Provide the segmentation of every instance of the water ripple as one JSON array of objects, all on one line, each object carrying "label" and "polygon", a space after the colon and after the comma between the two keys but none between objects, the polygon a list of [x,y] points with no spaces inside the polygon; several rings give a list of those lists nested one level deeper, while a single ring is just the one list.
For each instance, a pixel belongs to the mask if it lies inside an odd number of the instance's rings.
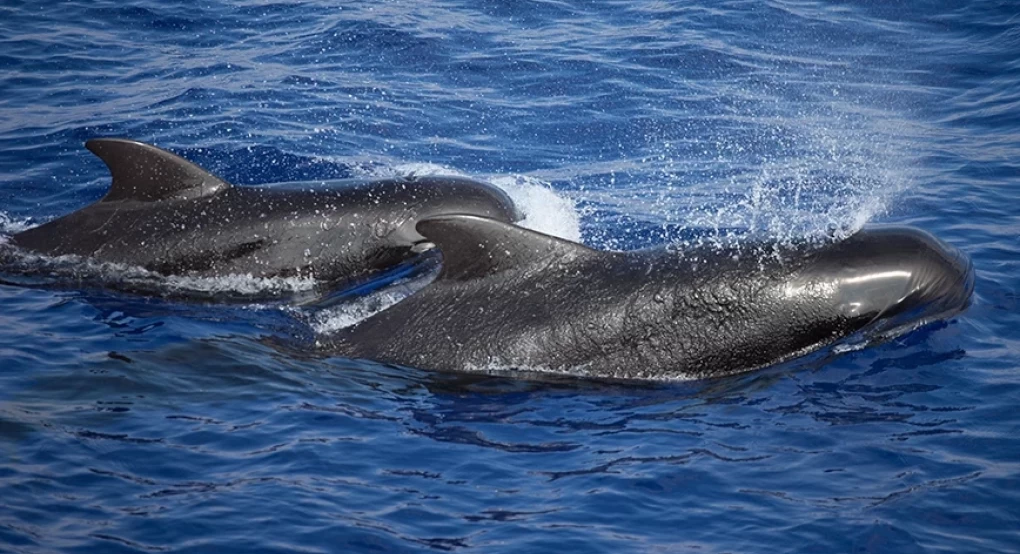
[{"label": "water ripple", "polygon": [[877,219],[919,225],[963,248],[976,262],[975,305],[955,320],[861,351],[822,355],[747,375],[688,384],[634,384],[435,374],[308,353],[308,324],[338,322],[276,305],[207,306],[90,290],[0,284],[0,549],[21,552],[651,551],[1016,552],[1018,355],[1020,118],[1018,14],[1011,3],[751,2],[410,2],[125,2],[72,0],[53,7],[9,0],[0,10],[0,227],[7,234],[98,200],[109,185],[107,170],[80,145],[94,136],[125,136],[168,146],[235,183],[247,184],[446,171],[527,187],[537,224],[598,246],[625,248],[738,238],[754,232],[789,238],[846,233]]}]

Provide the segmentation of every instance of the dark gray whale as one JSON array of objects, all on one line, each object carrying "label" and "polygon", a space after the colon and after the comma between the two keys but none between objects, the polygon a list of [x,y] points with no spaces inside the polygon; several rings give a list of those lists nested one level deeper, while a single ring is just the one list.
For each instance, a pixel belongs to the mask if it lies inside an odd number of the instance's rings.
[{"label": "dark gray whale", "polygon": [[864,330],[870,339],[884,338],[965,309],[973,289],[973,272],[969,259],[925,232],[908,227],[867,228],[836,244],[789,249],[780,256],[753,254],[774,252],[769,242],[720,250],[705,248],[673,253],[664,249],[626,253],[604,252],[493,220],[467,215],[450,215],[421,220],[417,230],[440,248],[443,266],[436,280],[401,302],[320,342],[326,352],[431,370],[483,370],[494,368],[561,371],[606,378],[692,379],[746,371],[796,357]]},{"label": "dark gray whale", "polygon": [[457,177],[411,177],[364,181],[337,181],[321,183],[288,183],[269,186],[232,186],[187,160],[153,146],[123,139],[92,139],[85,146],[105,162],[112,175],[112,187],[103,199],[82,209],[13,236],[11,242],[22,249],[53,256],[74,255],[97,261],[139,266],[164,275],[213,276],[236,274],[258,277],[308,277],[331,283],[354,281],[408,259],[425,246],[414,227],[420,218],[449,213],[469,213],[509,222],[519,219],[511,200],[503,191],[485,183]]}]

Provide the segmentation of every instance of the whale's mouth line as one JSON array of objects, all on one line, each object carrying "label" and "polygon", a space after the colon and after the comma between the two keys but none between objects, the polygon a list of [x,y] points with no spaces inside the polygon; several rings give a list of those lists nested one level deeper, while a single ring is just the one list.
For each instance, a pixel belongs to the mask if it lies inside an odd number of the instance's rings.
[{"label": "whale's mouth line", "polygon": [[872,320],[855,334],[863,338],[862,347],[888,341],[917,329],[941,320],[945,320],[962,313],[968,309],[973,302],[973,295],[976,279],[973,261],[957,249],[950,250],[955,260],[961,267],[958,275],[948,284],[939,288],[950,293],[933,295],[929,292],[918,288],[914,290],[894,306],[875,316]]}]

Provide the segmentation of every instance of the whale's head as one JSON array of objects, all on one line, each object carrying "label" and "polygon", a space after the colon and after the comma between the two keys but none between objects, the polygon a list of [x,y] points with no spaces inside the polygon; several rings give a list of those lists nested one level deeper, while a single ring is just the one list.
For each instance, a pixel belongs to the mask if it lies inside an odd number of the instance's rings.
[{"label": "whale's head", "polygon": [[914,327],[935,319],[949,316],[966,308],[970,300],[974,284],[974,274],[972,264],[966,255],[924,231],[915,228],[883,226],[866,228],[842,242],[822,252],[812,266],[811,272],[814,282],[823,283],[841,316],[863,325],[872,325],[881,333],[907,327]]},{"label": "whale's head", "polygon": [[403,202],[408,208],[401,220],[396,222],[389,237],[392,245],[396,247],[411,245],[414,251],[420,252],[434,248],[434,244],[419,233],[416,227],[420,220],[450,215],[464,215],[482,217],[506,223],[516,223],[524,217],[513,201],[505,191],[487,183],[459,177],[442,176],[408,177],[403,185],[407,197]]},{"label": "whale's head", "polygon": [[512,200],[504,191],[488,183],[460,177],[438,176],[412,176],[365,182],[341,191],[343,201],[332,202],[336,207],[332,216],[334,229],[316,257],[315,274],[328,281],[356,279],[406,263],[416,264],[424,253],[430,260],[436,257],[435,244],[417,231],[417,224],[422,220],[449,215],[465,215],[481,217],[507,223],[517,222],[523,217]]}]

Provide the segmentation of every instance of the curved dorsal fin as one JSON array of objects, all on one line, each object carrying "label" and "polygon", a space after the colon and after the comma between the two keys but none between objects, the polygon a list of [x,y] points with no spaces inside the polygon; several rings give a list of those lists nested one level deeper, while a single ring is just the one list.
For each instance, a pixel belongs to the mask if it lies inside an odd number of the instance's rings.
[{"label": "curved dorsal fin", "polygon": [[457,214],[432,217],[420,220],[415,227],[419,233],[436,244],[442,254],[442,270],[437,280],[466,280],[484,277],[510,269],[534,264],[564,262],[599,253],[586,246],[499,221],[478,216]]},{"label": "curved dorsal fin", "polygon": [[112,181],[110,190],[101,201],[107,202],[123,200],[152,201],[171,199],[191,199],[210,195],[230,187],[230,185],[202,168],[176,155],[151,145],[124,139],[103,138],[86,141],[86,147],[103,161],[110,170]]}]

